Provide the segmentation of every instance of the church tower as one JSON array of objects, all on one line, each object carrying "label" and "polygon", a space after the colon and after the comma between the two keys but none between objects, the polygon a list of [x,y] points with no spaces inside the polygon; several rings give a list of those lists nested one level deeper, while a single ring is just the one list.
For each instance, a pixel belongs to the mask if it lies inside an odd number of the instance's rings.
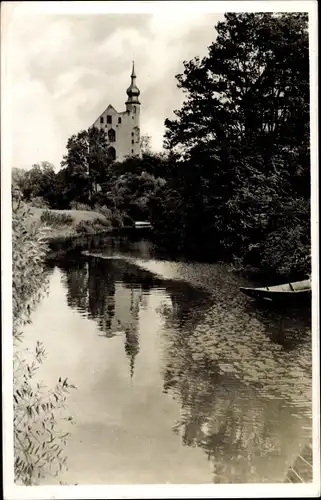
[{"label": "church tower", "polygon": [[140,156],[140,103],[139,99],[140,91],[136,83],[135,67],[133,61],[131,77],[131,83],[127,90],[126,111],[119,112],[110,104],[107,108],[97,119],[92,125],[105,131],[109,148],[108,150],[111,159],[120,161],[130,156]]}]

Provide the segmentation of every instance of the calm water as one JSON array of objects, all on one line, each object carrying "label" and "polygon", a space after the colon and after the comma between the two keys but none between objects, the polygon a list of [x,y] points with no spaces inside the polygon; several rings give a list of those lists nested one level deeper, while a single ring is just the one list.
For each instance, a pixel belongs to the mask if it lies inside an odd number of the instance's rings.
[{"label": "calm water", "polygon": [[[68,445],[69,469],[57,479],[70,484],[77,483],[218,483],[283,482],[288,468],[311,435],[311,349],[310,312],[306,310],[277,310],[269,305],[260,306],[240,294],[238,288],[244,281],[228,271],[224,265],[166,261],[152,257],[146,241],[129,244],[117,244],[98,252],[99,256],[82,255],[72,261],[61,261],[51,269],[49,294],[38,307],[26,332],[28,342],[42,339],[48,354],[40,373],[46,383],[53,384],[61,374],[77,386],[69,398],[69,411],[76,421]],[[50,477],[43,483],[54,483]]]}]

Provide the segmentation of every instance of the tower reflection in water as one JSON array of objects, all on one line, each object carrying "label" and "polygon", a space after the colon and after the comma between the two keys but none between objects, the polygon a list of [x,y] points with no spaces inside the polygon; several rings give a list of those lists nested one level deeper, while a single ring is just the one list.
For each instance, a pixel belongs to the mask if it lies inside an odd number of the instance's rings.
[{"label": "tower reflection in water", "polygon": [[145,276],[135,277],[135,269],[124,261],[112,259],[103,259],[92,257],[81,258],[76,261],[59,262],[59,266],[64,272],[64,280],[67,291],[67,302],[70,307],[76,309],[89,318],[96,321],[102,336],[109,338],[119,335],[124,335],[124,347],[129,363],[130,376],[133,377],[135,368],[135,359],[139,352],[139,315],[140,307],[146,307],[146,298],[152,286],[152,279],[148,272]]}]

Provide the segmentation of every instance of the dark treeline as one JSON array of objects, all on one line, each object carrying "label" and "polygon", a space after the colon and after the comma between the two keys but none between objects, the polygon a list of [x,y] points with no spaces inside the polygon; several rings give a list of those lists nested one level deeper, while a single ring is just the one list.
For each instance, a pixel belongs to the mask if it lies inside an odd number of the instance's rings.
[{"label": "dark treeline", "polygon": [[183,106],[176,113],[176,120],[166,120],[166,147],[171,151],[180,150],[180,158],[173,167],[173,171],[155,211],[158,226],[163,227],[165,239],[169,233],[176,245],[191,245],[195,242],[200,248],[220,249],[229,260],[233,256],[241,265],[248,264],[269,268],[284,274],[309,271],[310,249],[310,169],[309,134],[309,63],[307,15],[303,14],[226,14],[224,22],[217,24],[217,39],[209,48],[208,55],[201,60],[197,58],[184,64],[184,73],[177,76],[178,84],[186,96]]},{"label": "dark treeline", "polygon": [[175,111],[175,119],[165,121],[165,154],[154,154],[146,147],[142,156],[111,163],[107,155],[107,143],[103,133],[94,127],[69,138],[61,170],[55,174],[53,167],[45,163],[26,172],[15,172],[15,179],[26,200],[43,200],[52,208],[75,208],[77,203],[91,207],[102,205],[125,214],[133,220],[151,220],[156,242],[168,250],[195,253],[234,262],[240,268],[249,265],[285,275],[300,275],[310,271],[310,170],[309,129],[309,60],[307,15],[303,13],[247,13],[225,15],[225,20],[216,26],[217,36],[203,59],[197,58],[184,63],[184,73],[177,76],[178,86],[185,93],[185,100],[180,110]]},{"label": "dark treeline", "polygon": [[39,208],[64,209],[92,209],[98,206],[107,207],[115,213],[117,211],[133,220],[149,219],[149,200],[165,186],[165,175],[168,162],[166,154],[143,153],[141,157],[130,157],[121,162],[111,162],[106,154],[107,146],[104,134],[96,128],[92,128],[87,131],[82,131],[69,139],[67,145],[67,153],[62,162],[62,168],[56,173],[53,165],[47,162],[43,162],[32,166],[31,170],[13,169],[13,191],[17,190],[22,196],[23,200]]}]

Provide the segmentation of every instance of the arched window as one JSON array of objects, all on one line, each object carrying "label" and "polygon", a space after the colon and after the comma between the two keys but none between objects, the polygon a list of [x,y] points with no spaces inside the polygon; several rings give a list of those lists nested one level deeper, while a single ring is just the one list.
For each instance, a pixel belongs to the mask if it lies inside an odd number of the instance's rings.
[{"label": "arched window", "polygon": [[136,115],[136,106],[133,107],[133,111]]},{"label": "arched window", "polygon": [[116,151],[114,147],[109,147],[108,150],[108,156],[110,160],[115,160],[116,158]]},{"label": "arched window", "polygon": [[115,130],[111,128],[110,130],[109,128],[108,134],[108,138],[110,142],[115,142],[116,140],[116,135]]}]

